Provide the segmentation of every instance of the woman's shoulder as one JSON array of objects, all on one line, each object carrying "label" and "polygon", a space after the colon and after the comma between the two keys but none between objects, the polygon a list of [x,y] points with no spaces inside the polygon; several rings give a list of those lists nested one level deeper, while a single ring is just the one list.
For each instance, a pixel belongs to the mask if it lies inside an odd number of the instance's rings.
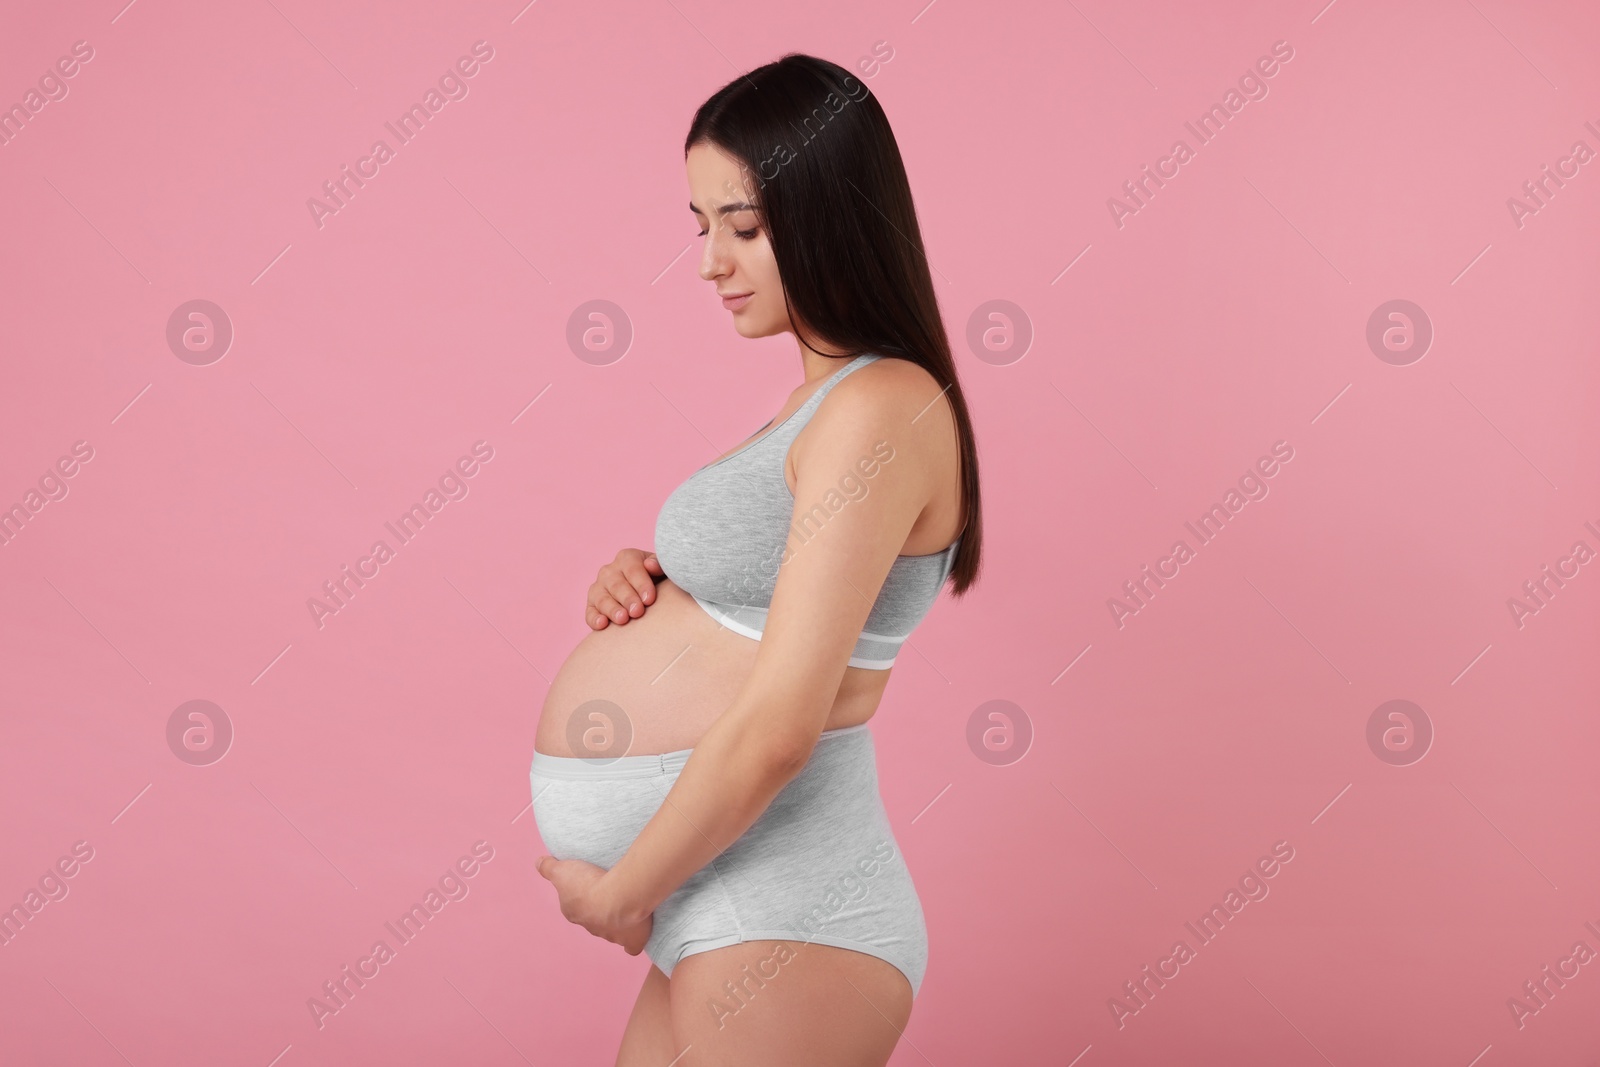
[{"label": "woman's shoulder", "polygon": [[860,367],[836,384],[835,391],[890,400],[926,393],[930,399],[943,388],[931,372],[911,359],[889,355],[880,355],[880,357]]},{"label": "woman's shoulder", "polygon": [[887,355],[860,366],[837,382],[816,413],[813,423],[841,430],[871,426],[896,429],[903,433],[909,425],[916,434],[939,434],[942,417],[932,417],[936,408],[948,413],[949,405],[937,403],[945,390],[930,371],[910,359]]},{"label": "woman's shoulder", "polygon": [[945,390],[932,373],[912,360],[887,356],[859,366],[837,383],[794,443],[791,459],[796,472],[817,457],[832,456],[821,461],[829,465],[856,449],[882,457],[882,448],[887,445],[899,471],[916,472],[913,480],[927,500],[948,487],[960,457],[955,418],[950,404],[944,400]]}]

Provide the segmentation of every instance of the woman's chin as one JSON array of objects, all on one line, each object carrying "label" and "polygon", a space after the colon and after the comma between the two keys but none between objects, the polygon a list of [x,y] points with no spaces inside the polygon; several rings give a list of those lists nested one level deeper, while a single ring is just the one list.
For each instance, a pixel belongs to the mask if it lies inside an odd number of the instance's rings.
[{"label": "woman's chin", "polygon": [[748,339],[764,337],[776,332],[765,324],[759,323],[756,319],[735,314],[733,320],[734,328],[740,335]]}]

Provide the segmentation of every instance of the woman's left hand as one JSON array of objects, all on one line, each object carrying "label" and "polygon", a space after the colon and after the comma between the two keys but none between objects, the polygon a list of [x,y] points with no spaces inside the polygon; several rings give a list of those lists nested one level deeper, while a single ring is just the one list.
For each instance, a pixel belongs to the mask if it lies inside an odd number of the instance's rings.
[{"label": "woman's left hand", "polygon": [[630,925],[611,912],[597,888],[606,870],[598,866],[581,860],[559,860],[545,854],[537,862],[537,872],[554,886],[558,894],[561,912],[569,921],[584,927],[589,933],[620,945],[630,955],[638,955],[643,949],[653,929],[653,914]]}]

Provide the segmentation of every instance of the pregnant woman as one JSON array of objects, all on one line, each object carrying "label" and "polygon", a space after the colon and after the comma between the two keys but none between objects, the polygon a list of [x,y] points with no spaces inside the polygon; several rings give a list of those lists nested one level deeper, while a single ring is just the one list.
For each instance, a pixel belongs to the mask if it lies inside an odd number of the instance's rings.
[{"label": "pregnant woman", "polygon": [[655,554],[624,548],[589,589],[588,633],[559,670],[542,706],[531,773],[535,820],[549,854],[538,861],[568,920],[651,961],[615,1060],[622,1067],[886,1064],[906,1024],[928,960],[922,908],[879,794],[874,743],[868,727],[901,646],[949,581],[958,596],[976,581],[981,541],[976,445],[936,301],[903,162],[881,106],[860,81],[830,62],[794,53],[730,82],[698,109],[685,142],[690,208],[701,228],[700,276],[714,286],[743,338],[793,334],[804,379],[773,418],[740,447],[699,469],[671,493],[657,515]]}]

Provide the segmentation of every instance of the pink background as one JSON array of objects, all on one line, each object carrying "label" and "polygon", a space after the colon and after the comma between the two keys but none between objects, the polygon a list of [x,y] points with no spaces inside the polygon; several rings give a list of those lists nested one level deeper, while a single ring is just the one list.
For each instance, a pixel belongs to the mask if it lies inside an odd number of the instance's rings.
[{"label": "pink background", "polygon": [[[1590,962],[1519,1029],[1506,1002],[1600,927],[1595,649],[1600,576],[1591,562],[1519,629],[1507,601],[1600,525],[1595,353],[1600,162],[1590,162],[1519,228],[1506,203],[1580,141],[1600,150],[1600,12],[1579,2],[1134,4],[710,3],[229,3],[11,4],[0,33],[0,104],[14,102],[81,39],[95,55],[0,153],[5,212],[0,506],[11,507],[80,439],[95,453],[0,554],[4,721],[0,903],[17,902],[79,840],[94,857],[0,954],[0,1062],[38,1064],[609,1063],[646,964],[564,922],[538,875],[527,773],[545,681],[581,636],[585,588],[621,546],[649,547],[658,504],[685,475],[768,419],[799,379],[791,338],[744,342],[701,278],[680,145],[695,106],[733,75],[798,49],[853,67],[882,40],[894,56],[870,75],[903,149],[981,449],[988,553],[982,583],[965,601],[941,600],[903,655],[875,724],[885,801],[928,912],[931,969],[894,1063],[1592,1064],[1600,1053],[1600,961]],[[428,928],[319,1031],[305,1003],[480,839],[494,855]],[[305,605],[479,439],[495,450],[469,487],[320,630]],[[495,52],[430,124],[319,229],[305,205],[479,39]],[[1295,450],[1255,500],[1121,628],[1106,605],[1279,440]],[[1119,1028],[1107,1002],[1158,958],[1278,840],[1295,854],[1222,934]],[[167,319],[189,299],[215,301],[236,331],[223,359],[191,366],[167,347]],[[190,699],[220,705],[236,733],[223,760],[193,767],[168,748],[167,721]],[[968,718],[987,700],[1014,701],[1035,731],[1024,759],[995,767],[967,747]],[[1412,700],[1435,731],[1425,758],[1400,767],[1379,759],[1365,737],[1374,708]],[[1423,358],[1394,366],[1366,344],[1368,318],[1395,298],[1421,306],[1435,334]],[[635,336],[608,366],[579,360],[565,338],[573,310],[595,298],[621,306]],[[1214,142],[1199,146],[1186,128],[1279,40],[1295,50]],[[1106,204],[1182,136],[1196,156],[1120,228]],[[1032,345],[978,356],[967,323],[996,298],[1022,309]]]}]

